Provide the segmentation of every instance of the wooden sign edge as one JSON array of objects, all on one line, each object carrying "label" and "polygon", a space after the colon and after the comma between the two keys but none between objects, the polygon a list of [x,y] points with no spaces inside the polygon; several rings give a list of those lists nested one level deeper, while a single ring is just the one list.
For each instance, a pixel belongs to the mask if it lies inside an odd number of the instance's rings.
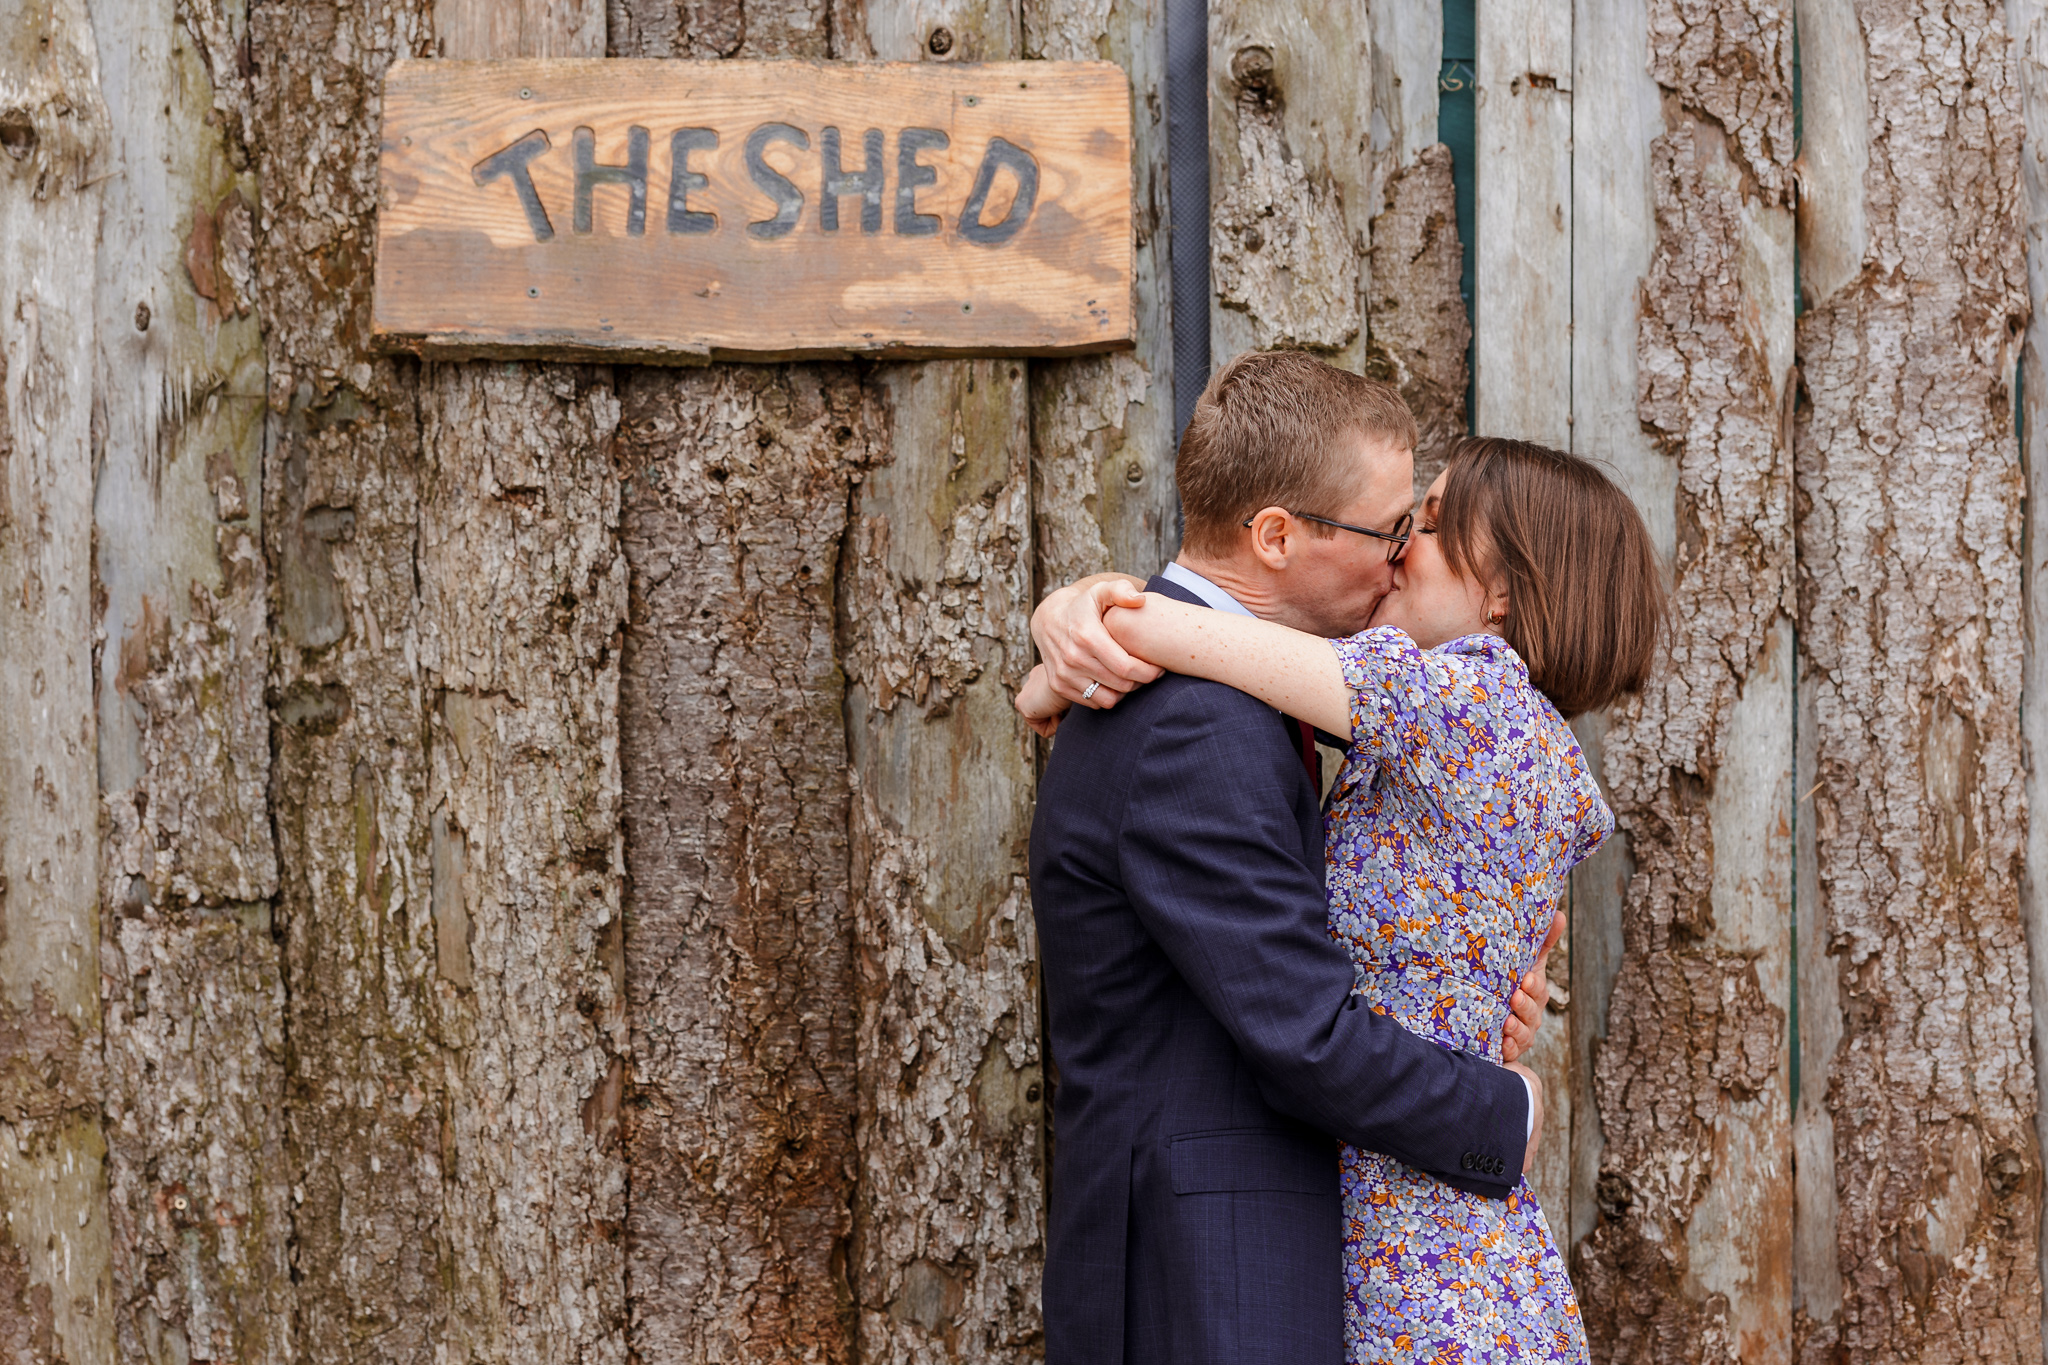
[{"label": "wooden sign edge", "polygon": [[1133,350],[1136,337],[1111,338],[1069,345],[1006,346],[994,345],[954,346],[879,343],[868,347],[735,348],[729,347],[654,346],[628,341],[612,347],[583,338],[479,339],[467,333],[410,333],[384,330],[373,325],[371,341],[380,353],[410,355],[423,360],[559,360],[571,362],[685,366],[730,362],[767,363],[812,360],[911,360],[976,358],[1060,358]]},{"label": "wooden sign edge", "polygon": [[[375,352],[438,361],[507,360],[560,360],[573,363],[615,363],[690,367],[721,363],[772,363],[812,360],[913,360],[963,358],[1060,358],[1135,350],[1138,304],[1135,272],[1127,272],[1129,326],[1125,335],[1066,345],[1011,346],[884,343],[862,347],[763,348],[624,342],[612,347],[585,337],[481,338],[466,332],[420,333],[388,328],[379,321],[375,301],[384,259],[381,213],[373,216],[377,236],[372,251],[372,301],[368,341]],[[384,74],[384,85],[420,70],[453,66],[592,65],[626,61],[644,65],[726,67],[734,60],[763,65],[928,68],[938,63],[861,60],[821,61],[814,59],[539,58],[472,60],[405,57],[395,60]],[[1074,60],[1011,60],[943,64],[948,70],[1019,67],[1056,76],[1061,68],[1096,68],[1115,72],[1122,82],[1127,117],[1135,117],[1136,101],[1128,70],[1116,62],[1098,58]],[[1132,256],[1136,255],[1137,211],[1133,201],[1127,216]],[[379,156],[378,201],[382,199],[384,166]]]}]

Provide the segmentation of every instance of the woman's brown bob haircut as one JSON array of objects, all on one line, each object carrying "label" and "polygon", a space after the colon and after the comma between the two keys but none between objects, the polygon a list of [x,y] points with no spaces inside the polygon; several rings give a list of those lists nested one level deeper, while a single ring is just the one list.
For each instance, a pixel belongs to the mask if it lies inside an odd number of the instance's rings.
[{"label": "woman's brown bob haircut", "polygon": [[[1201,554],[1226,555],[1237,545],[1242,521],[1266,507],[1330,517],[1359,494],[1355,437],[1380,437],[1400,449],[1413,451],[1418,436],[1414,418],[1393,386],[1364,378],[1299,351],[1244,352],[1215,372],[1198,400],[1180,442],[1175,475],[1185,518],[1184,545]],[[1309,533],[1323,539],[1337,532],[1310,522]]]},{"label": "woman's brown bob haircut", "polygon": [[1467,436],[1453,444],[1435,527],[1447,563],[1454,571],[1505,586],[1508,604],[1502,633],[1528,667],[1531,681],[1567,720],[1641,688],[1650,673],[1667,611],[1663,581],[1646,526],[1633,502],[1589,460],[1527,442]]}]

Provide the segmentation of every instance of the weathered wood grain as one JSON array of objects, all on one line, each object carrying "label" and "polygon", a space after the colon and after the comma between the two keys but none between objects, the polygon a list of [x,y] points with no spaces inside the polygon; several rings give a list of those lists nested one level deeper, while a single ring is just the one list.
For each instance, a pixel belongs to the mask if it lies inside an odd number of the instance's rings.
[{"label": "weathered wood grain", "polygon": [[[1649,152],[1662,127],[1660,90],[1647,71],[1647,9],[1628,0],[1576,0],[1574,9],[1573,182],[1573,252],[1576,259],[1601,262],[1601,269],[1573,273],[1572,438],[1575,451],[1605,461],[1644,514],[1657,545],[1673,545],[1677,463],[1657,449],[1643,429],[1637,408],[1637,332],[1641,285],[1649,273],[1657,236]],[[1602,1116],[1593,1096],[1594,1052],[1606,1042],[1609,1005],[1623,956],[1623,906],[1632,869],[1625,825],[1574,874],[1571,898],[1571,1018],[1573,1051],[1571,1144],[1572,1194],[1570,1243],[1575,1246],[1593,1230],[1600,1212],[1598,1185],[1604,1140]],[[1581,717],[1573,726],[1596,774],[1606,774],[1607,714]]]},{"label": "weathered wood grain", "polygon": [[1362,313],[1373,168],[1370,127],[1373,104],[1373,70],[1367,7],[1300,0],[1219,0],[1210,6],[1210,145],[1212,270],[1211,355],[1219,365],[1243,350],[1281,346],[1314,348],[1345,369],[1361,369],[1365,337]]},{"label": "weathered wood grain", "polygon": [[[1571,91],[1572,13],[1569,0],[1510,0],[1484,7],[1479,18],[1477,152],[1478,224],[1474,356],[1474,420],[1480,433],[1510,435],[1568,449],[1572,438],[1569,347],[1529,344],[1532,337],[1569,336],[1571,321]],[[1548,1133],[1530,1182],[1562,1247],[1571,1227],[1572,1040],[1569,1013],[1554,1011],[1526,1060],[1544,1079]],[[1449,205],[1447,162],[1434,171],[1440,204]],[[1438,299],[1452,266],[1436,264]],[[1439,440],[1447,423],[1438,415]]]},{"label": "weathered wood grain", "polygon": [[836,567],[853,479],[888,446],[887,414],[849,367],[717,367],[698,372],[631,371],[623,385],[620,467],[625,480],[624,544],[634,577],[621,704],[629,920],[624,949],[633,1042],[627,1145],[632,1181],[628,1226],[633,1351],[641,1361],[850,1361],[854,1334],[848,1246],[854,1166],[854,966],[849,914],[844,686],[834,648]]},{"label": "weathered wood grain", "polygon": [[1452,151],[1437,142],[1438,85],[1443,49],[1443,8],[1432,0],[1389,0],[1371,7],[1374,86],[1372,213],[1368,266],[1365,373],[1396,385],[1419,423],[1414,484],[1420,496],[1441,471],[1449,443],[1466,431],[1471,330],[1460,288],[1465,246],[1457,231]]},{"label": "weathered wood grain", "polygon": [[1479,432],[1514,436],[1563,448],[1570,447],[1570,347],[1540,340],[1566,335],[1571,322],[1572,236],[1571,134],[1573,13],[1570,0],[1495,0],[1482,8],[1478,24],[1476,288],[1474,358],[1474,421]]},{"label": "weathered wood grain", "polygon": [[1024,0],[1025,56],[1058,61],[1105,57],[1126,71],[1132,84],[1132,351],[1075,360],[1042,360],[1031,364],[1033,514],[1036,527],[1036,580],[1043,590],[1109,568],[1148,576],[1169,561],[1179,546],[1179,508],[1173,477],[1171,292],[1166,267],[1168,204],[1165,115],[1165,20],[1162,0]]},{"label": "weathered wood grain", "polygon": [[[386,80],[375,326],[385,342],[427,354],[537,354],[693,361],[877,353],[1085,353],[1127,346],[1130,338],[1129,84],[1109,63],[726,63],[702,68],[663,61],[540,61],[398,64]],[[845,173],[874,173],[871,184],[825,194],[821,180],[834,156]],[[676,163],[678,130],[693,130],[702,143]]]},{"label": "weathered wood grain", "polygon": [[85,3],[6,1],[0,4],[0,1215],[0,1355],[23,1362],[110,1365],[115,1358],[103,1136],[98,1110],[102,1073],[98,903],[94,876],[98,842],[92,671],[92,426],[95,361],[93,255],[103,208],[94,176],[107,147],[109,119],[98,83],[95,35]]},{"label": "weathered wood grain", "polygon": [[290,1358],[290,1178],[284,1162],[284,1000],[279,948],[271,932],[277,871],[269,818],[268,573],[261,547],[260,468],[265,406],[264,359],[250,264],[258,190],[243,147],[218,114],[204,49],[181,24],[172,0],[111,0],[94,6],[100,32],[123,35],[100,49],[110,128],[96,316],[101,454],[95,501],[96,619],[104,641],[97,677],[99,770],[103,810],[99,867],[107,1075],[104,1103],[118,1349],[123,1358],[282,1361]]},{"label": "weathered wood grain", "polygon": [[[2027,481],[2022,541],[2029,549],[2022,566],[2026,651],[2023,667],[2023,696],[2035,703],[2022,708],[2022,751],[2026,758],[2026,795],[2029,818],[2021,892],[2021,909],[2029,947],[2034,1075],[2037,1094],[2048,1094],[2048,819],[2034,818],[2031,812],[2048,810],[2048,708],[2037,703],[2048,683],[2048,579],[2048,529],[2041,512],[2048,503],[2048,5],[2039,0],[2011,0],[2005,13],[2013,41],[2019,106],[2025,123],[2021,174],[2030,315],[2021,353],[2022,461]],[[2048,1150],[2048,1110],[2036,1105],[2036,1141]],[[2048,1235],[2043,1235],[2040,1265],[2043,1282],[2048,1284]],[[2043,1231],[2048,1234],[2048,1209],[2044,1209]],[[2048,1297],[2041,1308],[2048,1322]]]},{"label": "weathered wood grain", "polygon": [[435,55],[448,60],[486,59],[516,57],[601,57],[606,51],[607,14],[605,0],[434,0],[433,26],[437,41]]},{"label": "weathered wood grain", "polygon": [[1860,242],[1861,254],[1810,285],[1798,336],[1805,396],[1796,429],[1802,696],[1812,695],[1816,905],[1838,982],[1842,1040],[1826,1063],[1838,1201],[1839,1312],[1802,1325],[1804,1359],[2030,1361],[2040,1358],[2040,1173],[2027,965],[2019,898],[2025,815],[2019,707],[2022,660],[2021,473],[2012,425],[2015,346],[2028,307],[2021,238],[2021,99],[2000,5],[1862,0],[1832,28],[1862,36],[1864,167],[1846,166],[1800,207],[1814,236]]}]

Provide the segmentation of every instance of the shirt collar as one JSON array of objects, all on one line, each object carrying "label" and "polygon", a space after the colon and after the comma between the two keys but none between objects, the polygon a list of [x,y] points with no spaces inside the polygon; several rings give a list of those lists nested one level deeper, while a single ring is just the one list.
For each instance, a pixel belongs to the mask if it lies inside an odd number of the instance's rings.
[{"label": "shirt collar", "polygon": [[1168,563],[1161,572],[1160,576],[1192,592],[1211,608],[1250,617],[1256,616],[1238,600],[1210,580],[1176,561]]}]

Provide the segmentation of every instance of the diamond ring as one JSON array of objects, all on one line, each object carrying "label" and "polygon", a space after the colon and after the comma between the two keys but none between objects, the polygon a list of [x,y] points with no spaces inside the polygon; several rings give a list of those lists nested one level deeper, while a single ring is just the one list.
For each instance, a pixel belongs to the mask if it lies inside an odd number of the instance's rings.
[{"label": "diamond ring", "polygon": [[1099,681],[1091,680],[1088,685],[1081,694],[1081,699],[1085,701],[1091,698],[1101,685]]}]

